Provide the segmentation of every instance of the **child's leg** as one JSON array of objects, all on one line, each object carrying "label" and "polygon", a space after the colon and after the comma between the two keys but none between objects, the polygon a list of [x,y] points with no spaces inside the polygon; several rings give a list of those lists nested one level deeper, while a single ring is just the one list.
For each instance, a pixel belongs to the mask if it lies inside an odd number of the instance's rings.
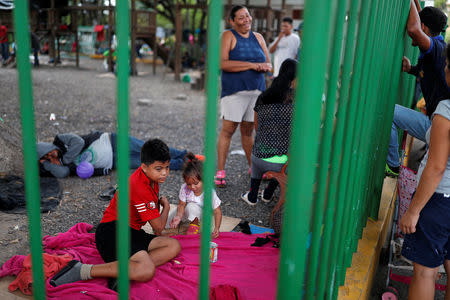
[{"label": "child's leg", "polygon": [[130,167],[131,169],[135,169],[139,167],[141,165],[140,154],[141,149],[144,143],[144,141],[138,139],[132,136],[129,136],[129,147],[130,163]]},{"label": "child's leg", "polygon": [[187,150],[179,150],[174,148],[170,148],[169,146],[170,160],[170,167],[169,165],[170,170],[181,170],[184,163],[184,158],[187,153]]},{"label": "child's leg", "polygon": [[168,237],[163,237],[159,237],[153,238],[149,245],[148,252],[151,259],[156,267],[161,265],[169,261],[178,255],[181,250],[180,243],[175,239]]},{"label": "child's leg", "polygon": [[[104,264],[94,265],[83,264],[77,261],[72,261],[54,277],[50,281],[50,285],[57,286],[64,284],[71,283],[82,280],[88,280],[94,278],[118,278],[118,261],[109,262]],[[146,251],[142,250],[131,256],[129,260],[129,279],[142,282],[151,280],[154,275],[155,269],[155,264],[148,253]]]},{"label": "child's leg", "polygon": [[255,203],[257,202],[257,198],[260,184],[262,178],[263,172],[261,168],[261,162],[263,161],[252,154],[251,157],[251,175],[250,188],[248,196],[247,196],[249,201]]},{"label": "child's leg", "polygon": [[408,299],[411,300],[433,300],[435,292],[435,282],[438,270],[438,268],[432,268],[426,267],[417,263],[414,263],[413,268],[414,268],[414,272],[412,280],[410,284],[409,290],[409,294]]},{"label": "child's leg", "polygon": [[[151,280],[154,275],[156,266],[150,256],[147,252],[142,250],[136,253],[130,257],[129,262],[129,279],[141,282],[145,282]],[[92,266],[90,274],[92,278],[118,278],[118,260],[113,262],[97,265]]]},{"label": "child's leg", "polygon": [[185,208],[184,218],[185,218],[191,222],[192,221],[197,217],[200,221],[201,220],[202,212],[202,207],[194,203],[190,202],[189,204],[188,202]]},{"label": "child's leg", "polygon": [[[248,196],[249,201],[254,202],[258,201],[257,200],[258,193],[260,184],[261,183],[261,179],[251,178],[250,186],[250,190]],[[253,167],[252,169],[252,174],[253,172]]]},{"label": "child's leg", "polygon": [[[251,172],[251,187],[250,192],[248,196],[249,200],[253,202],[257,200],[256,199],[258,194],[259,187],[263,174],[267,172],[267,171],[271,171],[280,172],[284,164],[273,163],[265,161],[262,159],[257,157],[252,154],[251,161],[252,161]],[[263,198],[268,199],[272,198],[273,193],[276,188],[278,184],[275,180],[271,180],[268,187],[267,186],[266,191],[267,195]]]},{"label": "child's leg", "polygon": [[[148,253],[144,250],[139,251],[132,255],[129,260],[129,278],[132,280],[143,282],[151,280],[154,276],[155,268],[169,261],[180,253],[181,247],[178,241],[172,238],[166,237],[154,237],[151,241],[148,247]],[[99,265],[94,265],[91,270],[91,274],[92,278],[105,277],[111,277],[116,278],[118,275],[118,261]]]},{"label": "child's leg", "polygon": [[[148,281],[152,279],[155,272],[155,268],[167,262],[176,256],[180,252],[181,247],[178,241],[174,239],[166,237],[154,237],[148,245],[148,251],[141,250],[134,253],[129,260],[129,279],[142,282]],[[72,264],[65,270],[57,274],[50,282],[53,286],[57,286],[82,280],[88,280],[94,278],[117,278],[118,274],[118,262],[114,261],[103,264],[95,265],[82,264],[80,261]],[[132,242],[133,244],[133,235]]]},{"label": "child's leg", "polygon": [[279,185],[277,180],[273,179],[272,178],[269,182],[269,183],[265,189],[264,188],[264,193],[263,197],[266,199],[271,199],[275,190],[277,187]]}]

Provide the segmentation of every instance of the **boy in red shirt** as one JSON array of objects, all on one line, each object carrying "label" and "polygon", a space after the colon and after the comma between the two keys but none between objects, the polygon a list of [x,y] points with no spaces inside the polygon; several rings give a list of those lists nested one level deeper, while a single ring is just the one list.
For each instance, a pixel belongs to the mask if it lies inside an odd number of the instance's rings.
[{"label": "boy in red shirt", "polygon": [[[154,277],[156,267],[169,261],[177,255],[181,249],[179,242],[173,238],[158,236],[164,228],[167,221],[170,205],[166,197],[159,197],[159,184],[165,181],[169,173],[170,154],[168,146],[159,139],[153,139],[146,142],[141,149],[141,165],[129,178],[130,194],[130,234],[131,238],[129,268],[129,279],[142,282],[150,281]],[[105,263],[100,265],[89,265],[73,260],[49,281],[51,285],[56,286],[81,280],[87,280],[99,277],[118,278],[118,265],[116,251],[117,192],[105,211],[102,219],[96,230],[95,238],[97,248]],[[150,223],[156,235],[147,234],[141,228],[146,222]],[[162,206],[162,211],[160,214],[160,206]],[[115,283],[110,281],[110,285]]]}]

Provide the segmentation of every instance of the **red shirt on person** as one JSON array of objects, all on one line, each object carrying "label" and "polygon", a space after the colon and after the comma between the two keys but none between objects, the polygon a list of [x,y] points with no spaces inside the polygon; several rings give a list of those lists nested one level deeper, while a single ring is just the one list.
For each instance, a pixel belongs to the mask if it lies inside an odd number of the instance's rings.
[{"label": "red shirt on person", "polygon": [[[154,181],[154,188],[150,184],[150,179],[146,176],[140,166],[129,178],[129,187],[130,195],[129,199],[130,207],[130,227],[136,230],[140,230],[147,222],[160,216],[158,208],[159,190],[159,184]],[[101,223],[109,222],[117,220],[117,205],[118,193],[116,192],[108,207],[105,210]]]},{"label": "red shirt on person", "polygon": [[0,28],[0,43],[3,43],[8,42],[7,29],[8,28],[4,25],[1,25]]}]

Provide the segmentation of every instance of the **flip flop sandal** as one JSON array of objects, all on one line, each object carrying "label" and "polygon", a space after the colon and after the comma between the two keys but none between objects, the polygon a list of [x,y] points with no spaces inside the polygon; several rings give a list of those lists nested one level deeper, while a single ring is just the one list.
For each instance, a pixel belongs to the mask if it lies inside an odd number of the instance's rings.
[{"label": "flip flop sandal", "polygon": [[225,170],[220,170],[222,171],[217,171],[216,176],[214,178],[214,182],[216,186],[221,188],[226,187],[225,172]]},{"label": "flip flop sandal", "polygon": [[79,263],[80,262],[76,260],[72,260],[63,268],[49,281],[50,285],[54,286],[55,288],[57,285],[56,280],[58,279],[70,270],[72,269],[75,264]]}]

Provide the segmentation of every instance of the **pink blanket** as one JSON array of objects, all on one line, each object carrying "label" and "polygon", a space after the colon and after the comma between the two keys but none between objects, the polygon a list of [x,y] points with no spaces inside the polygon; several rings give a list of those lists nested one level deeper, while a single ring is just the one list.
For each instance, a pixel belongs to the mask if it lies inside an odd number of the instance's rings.
[{"label": "pink blanket", "polygon": [[[214,240],[218,245],[218,261],[211,264],[211,271],[210,286],[214,287],[223,284],[231,285],[238,289],[243,299],[275,299],[277,274],[279,257],[279,249],[273,248],[270,243],[260,247],[253,247],[249,246],[259,235],[248,235],[231,232],[227,233],[221,233],[220,237]],[[147,283],[131,282],[130,299],[197,299],[199,271],[199,235],[190,235],[188,236],[173,236],[181,242],[182,251],[175,259],[164,265],[157,268],[155,277]],[[43,244],[45,253],[62,255],[67,253],[84,263],[98,264],[103,262],[95,247],[94,234],[88,232],[93,226],[83,223],[79,223],[66,232],[53,237],[49,236],[44,237]],[[47,293],[47,299],[116,299],[117,293],[107,288],[107,279],[94,279],[92,280],[54,287],[46,283]],[[20,270],[19,266],[25,256],[14,256],[0,268],[0,277],[8,275],[16,275]]]}]

